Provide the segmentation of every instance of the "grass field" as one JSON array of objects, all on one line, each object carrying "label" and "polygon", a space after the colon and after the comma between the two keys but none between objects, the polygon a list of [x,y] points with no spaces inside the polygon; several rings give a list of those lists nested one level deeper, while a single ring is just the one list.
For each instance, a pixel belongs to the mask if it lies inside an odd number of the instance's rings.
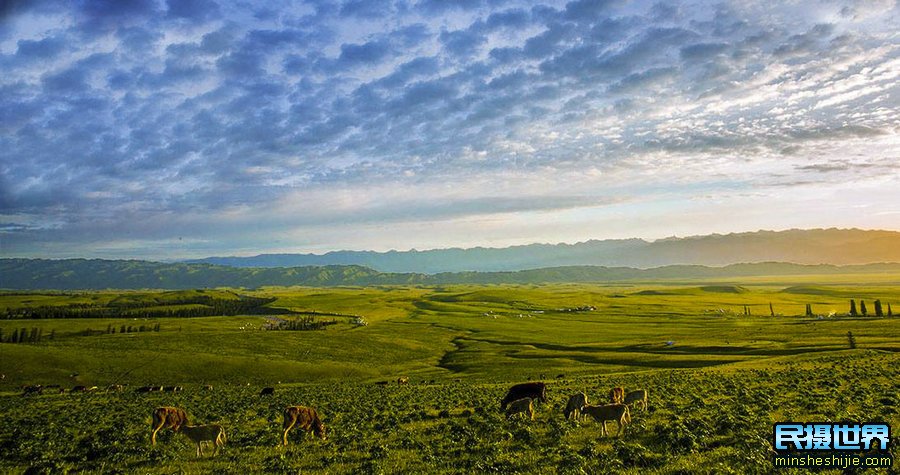
[{"label": "grass field", "polygon": [[[280,319],[310,318],[338,322],[316,331],[265,331],[275,317],[266,315],[183,318],[80,318],[0,321],[3,338],[20,329],[41,329],[39,343],[0,343],[0,414],[0,470],[56,473],[68,470],[138,473],[224,473],[322,471],[334,473],[475,473],[769,473],[772,423],[783,420],[886,421],[898,428],[897,404],[900,392],[900,318],[874,316],[874,301],[900,303],[900,279],[887,276],[800,276],[725,282],[637,282],[603,286],[586,284],[346,288],[269,288],[216,293],[271,298]],[[581,390],[597,401],[614,385],[650,390],[651,410],[637,413],[623,438],[601,437],[598,423],[565,421],[561,412],[568,394]],[[197,461],[185,438],[166,432],[157,447],[149,447],[150,411],[160,405],[178,405],[199,422],[221,421],[228,430],[229,442],[222,456]],[[184,294],[149,292],[0,294],[0,309],[28,306],[109,305],[113,302],[143,303],[155,309],[183,301]],[[319,407],[331,434],[326,443],[293,433],[295,443],[286,449],[277,447],[281,409],[290,403]],[[549,382],[550,402],[538,407],[537,421],[505,420],[497,405],[510,384],[537,378]],[[126,392],[21,396],[22,384],[105,386],[128,383]],[[146,385],[184,385],[183,393],[137,394],[133,388]],[[846,317],[850,299],[867,302],[869,316]],[[160,331],[108,332],[109,328],[156,326]],[[372,384],[409,375],[410,386]],[[274,398],[260,398],[257,394],[262,386],[276,386]],[[856,348],[851,350],[847,332],[854,336]],[[803,316],[808,303],[815,315]]]}]

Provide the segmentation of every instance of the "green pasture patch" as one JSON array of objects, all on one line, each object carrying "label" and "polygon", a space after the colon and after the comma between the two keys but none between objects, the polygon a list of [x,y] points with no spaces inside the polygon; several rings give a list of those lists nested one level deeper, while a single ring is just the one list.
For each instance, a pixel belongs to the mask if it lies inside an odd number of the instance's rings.
[{"label": "green pasture patch", "polygon": [[[250,291],[129,292],[0,294],[0,308],[121,302],[165,308],[206,293],[276,299],[270,306],[297,312],[293,315],[0,320],[0,414],[0,471],[167,473],[244,473],[248,472],[383,473],[770,473],[768,443],[773,423],[784,420],[884,420],[900,428],[900,318],[872,316],[876,297],[885,305],[900,302],[900,285],[886,276],[868,276],[852,283],[792,276],[769,280],[590,284],[340,288],[266,288]],[[583,390],[593,404],[603,402],[613,386],[649,389],[650,411],[635,411],[623,438],[601,436],[598,422],[562,420],[567,396]],[[220,457],[198,460],[185,437],[164,430],[157,447],[149,447],[150,411],[163,404],[184,407],[195,422],[222,422],[230,439]],[[511,384],[530,380],[546,381],[549,401],[536,405],[536,420],[506,419],[498,404]],[[295,430],[289,448],[279,446],[282,409],[295,403],[319,408],[330,434],[327,442]],[[266,331],[271,319],[307,317],[338,322],[322,330]],[[99,392],[21,396],[22,384],[99,385]],[[138,394],[133,389],[143,385],[182,385],[184,392]],[[22,330],[40,329],[41,341],[12,343],[3,340]],[[850,298],[867,302],[870,317],[846,317]],[[121,333],[121,326],[150,327],[159,324],[159,331]],[[104,391],[112,382],[130,385],[122,393]],[[263,386],[276,387],[274,396],[259,396]],[[396,383],[401,375],[410,378],[408,386]],[[804,316],[806,305],[812,305],[814,317]],[[848,333],[853,335],[857,349],[850,349]]]}]

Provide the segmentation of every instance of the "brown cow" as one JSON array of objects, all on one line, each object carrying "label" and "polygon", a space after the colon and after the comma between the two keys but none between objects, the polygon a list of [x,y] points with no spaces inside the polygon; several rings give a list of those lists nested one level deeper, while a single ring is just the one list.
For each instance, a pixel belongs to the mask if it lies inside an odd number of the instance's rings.
[{"label": "brown cow", "polygon": [[508,404],[514,401],[525,398],[530,398],[534,400],[538,400],[542,402],[546,402],[546,385],[542,382],[529,382],[515,385],[511,387],[501,402],[501,410],[504,410]]},{"label": "brown cow", "polygon": [[409,377],[405,376],[401,376],[403,377],[399,377],[397,380],[398,385],[408,385],[409,383]]},{"label": "brown cow", "polygon": [[288,446],[288,434],[291,429],[296,426],[308,432],[312,431],[315,435],[323,440],[327,439],[325,426],[315,409],[303,406],[289,406],[284,410],[283,417],[283,445]]},{"label": "brown cow", "polygon": [[165,427],[171,428],[174,432],[178,432],[182,426],[188,424],[188,419],[186,413],[183,409],[172,407],[160,407],[155,409],[153,413],[152,434],[151,441],[154,446],[156,443],[156,436],[158,431]]},{"label": "brown cow", "polygon": [[615,387],[610,390],[609,397],[610,399],[610,403],[615,404],[619,404],[623,403],[625,394],[624,388],[620,387]]}]

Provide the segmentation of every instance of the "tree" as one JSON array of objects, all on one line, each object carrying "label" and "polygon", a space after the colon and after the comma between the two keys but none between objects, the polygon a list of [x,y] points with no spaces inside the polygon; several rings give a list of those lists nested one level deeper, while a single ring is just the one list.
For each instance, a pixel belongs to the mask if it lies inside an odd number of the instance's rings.
[{"label": "tree", "polygon": [[860,311],[861,315],[866,316],[867,314],[867,309],[864,301],[861,300],[860,303]]},{"label": "tree", "polygon": [[811,304],[806,304],[806,316],[810,317],[814,316],[814,314],[811,307]]},{"label": "tree", "polygon": [[856,304],[854,300],[852,298],[850,301],[850,308],[849,315],[852,316],[856,316],[857,314]]},{"label": "tree", "polygon": [[874,304],[875,314],[878,317],[883,317],[883,309],[880,300],[875,300]]},{"label": "tree", "polygon": [[773,318],[775,315],[775,314],[773,306],[771,302],[769,304],[770,312],[770,314]]},{"label": "tree", "polygon": [[847,336],[849,345],[851,349],[856,349],[857,347],[855,338],[850,330],[849,332],[848,330]]},{"label": "tree", "polygon": [[892,311],[890,303],[888,303],[888,316],[893,316]]},{"label": "tree", "polygon": [[18,338],[19,332],[18,334],[18,329],[14,329],[14,331],[9,340],[10,343],[16,343],[18,342]]}]

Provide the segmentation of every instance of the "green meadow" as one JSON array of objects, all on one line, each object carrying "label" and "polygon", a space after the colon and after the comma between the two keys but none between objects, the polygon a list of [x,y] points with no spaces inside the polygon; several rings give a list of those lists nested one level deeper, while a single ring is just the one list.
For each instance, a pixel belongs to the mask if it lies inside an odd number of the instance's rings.
[{"label": "green meadow", "polygon": [[[748,278],[737,281],[669,281],[604,284],[396,286],[382,287],[220,289],[201,291],[129,291],[0,293],[0,310],[15,316],[24,309],[74,308],[88,309],[106,318],[11,318],[0,321],[0,410],[6,419],[0,430],[0,469],[38,473],[81,471],[103,473],[226,473],[315,471],[336,473],[770,473],[772,423],[783,420],[884,420],[898,427],[897,406],[900,387],[900,319],[886,313],[900,311],[900,278],[888,275]],[[603,437],[594,421],[564,421],[561,412],[568,394],[584,390],[592,402],[604,399],[610,387],[650,390],[650,411],[636,411],[623,437]],[[183,406],[196,422],[223,422],[230,438],[222,455],[197,461],[185,437],[163,431],[159,446],[149,447],[150,411],[161,404]],[[316,406],[323,415],[331,437],[324,442],[294,432],[292,446],[279,448],[280,412],[288,403]],[[498,404],[509,385],[530,380],[548,382],[550,402],[538,406],[536,421],[504,419]],[[225,301],[268,303],[250,315],[166,317],[174,307],[192,312]],[[21,396],[23,385],[99,386],[98,392]],[[133,389],[146,385],[183,385],[184,392],[137,394]],[[323,322],[320,330],[291,330],[270,328],[289,321]],[[851,299],[867,305],[867,315],[847,316]],[[257,396],[264,385],[277,388],[274,398]],[[8,342],[13,333],[28,334],[30,341]],[[127,384],[124,392],[105,392],[109,384]],[[410,386],[397,386],[398,376],[409,376]],[[875,316],[875,300],[882,302],[884,316]]]}]

